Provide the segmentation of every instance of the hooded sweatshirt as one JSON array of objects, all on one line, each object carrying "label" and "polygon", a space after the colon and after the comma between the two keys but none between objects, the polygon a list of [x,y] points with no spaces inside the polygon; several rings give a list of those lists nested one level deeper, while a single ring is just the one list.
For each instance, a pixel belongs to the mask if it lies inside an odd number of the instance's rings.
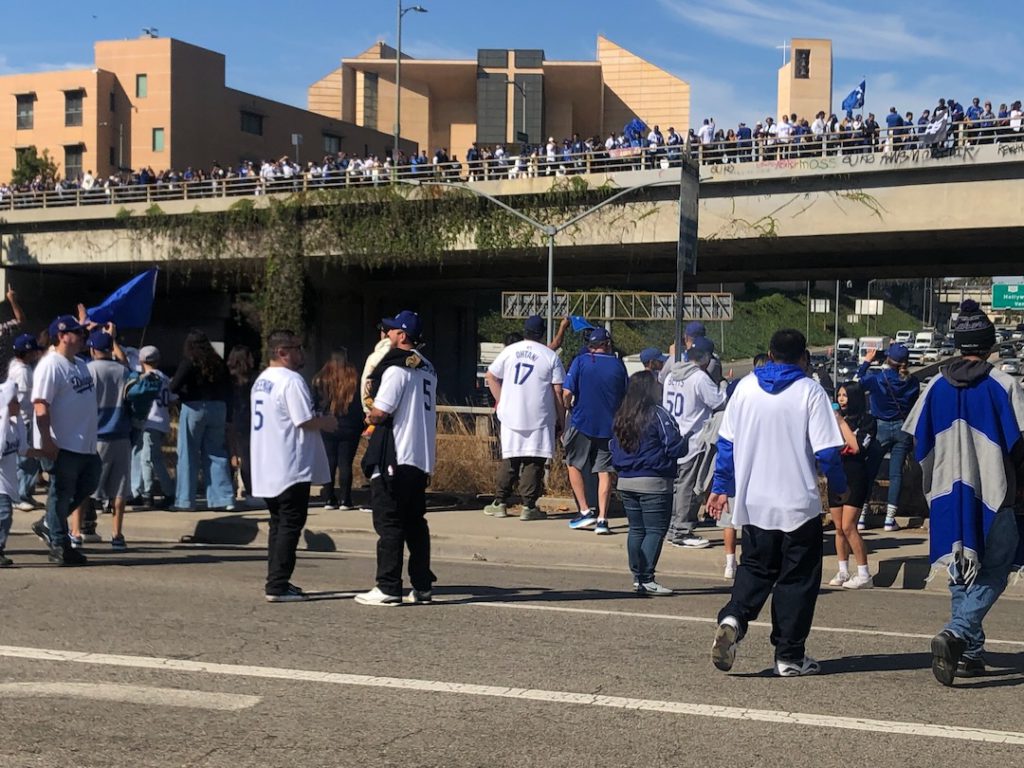
[{"label": "hooded sweatshirt", "polygon": [[664,380],[663,391],[663,405],[676,421],[679,431],[688,442],[688,449],[685,457],[679,460],[680,464],[689,463],[698,457],[703,448],[699,435],[703,427],[714,411],[722,407],[726,401],[726,391],[714,383],[711,378],[697,363],[682,361],[673,364]]},{"label": "hooded sweatshirt", "polygon": [[827,395],[799,366],[770,362],[741,380],[726,408],[719,435],[718,452],[712,490],[734,498],[733,521],[736,525],[752,525],[765,530],[792,531],[823,512],[816,474],[820,466],[835,493],[845,493],[848,484],[841,465],[840,450],[844,441]]},{"label": "hooded sweatshirt", "polygon": [[655,406],[651,412],[635,451],[626,451],[616,437],[612,437],[609,444],[613,465],[621,481],[625,478],[650,477],[661,477],[671,482],[676,476],[676,462],[687,451],[687,445],[670,414],[661,407]]},{"label": "hooded sweatshirt", "polygon": [[[915,439],[915,456],[922,468],[924,493],[929,504],[930,559],[932,564],[946,567],[953,582],[971,585],[984,561],[985,540],[996,514],[1013,503],[1017,494],[1017,475],[1024,465],[1024,391],[1014,378],[993,368],[983,360],[963,358],[948,365],[930,383],[912,410],[903,427]],[[1019,550],[1013,564],[1024,564],[1024,553]]]}]

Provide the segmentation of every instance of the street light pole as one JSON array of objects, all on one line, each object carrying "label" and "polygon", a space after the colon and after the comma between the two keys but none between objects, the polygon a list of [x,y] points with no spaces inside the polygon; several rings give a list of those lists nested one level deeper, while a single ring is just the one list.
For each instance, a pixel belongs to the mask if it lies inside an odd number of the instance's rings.
[{"label": "street light pole", "polygon": [[400,119],[401,109],[401,55],[402,33],[402,21],[405,14],[411,11],[425,14],[428,10],[419,5],[403,8],[401,0],[397,0],[396,5],[397,10],[396,63],[395,87],[396,91],[395,118],[392,157],[392,168],[397,174],[398,156],[401,125]]}]

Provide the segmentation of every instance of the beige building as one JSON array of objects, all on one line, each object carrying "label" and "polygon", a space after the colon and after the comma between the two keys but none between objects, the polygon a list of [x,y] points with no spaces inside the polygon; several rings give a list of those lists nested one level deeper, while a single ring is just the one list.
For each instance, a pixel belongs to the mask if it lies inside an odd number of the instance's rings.
[{"label": "beige building", "polygon": [[[670,125],[685,136],[690,120],[690,85],[603,37],[598,37],[596,61],[552,61],[540,50],[480,49],[475,60],[418,60],[403,54],[401,68],[401,134],[431,152],[442,146],[461,158],[471,144],[517,143],[523,133],[529,143],[543,143],[549,135],[559,140],[577,133],[584,137],[617,133],[635,116],[665,133]],[[339,67],[308,88],[308,107],[312,111],[371,129],[393,133],[395,118],[396,55],[394,48],[379,42],[356,57],[343,59]]]},{"label": "beige building", "polygon": [[824,111],[826,116],[832,112],[832,51],[831,40],[819,39],[794,38],[791,42],[791,55],[789,60],[778,72],[778,117],[795,114],[812,122],[818,111]]},{"label": "beige building", "polygon": [[386,154],[393,143],[391,135],[226,87],[224,55],[170,38],[144,38],[95,43],[95,68],[0,76],[0,179],[9,180],[20,152],[32,146],[50,153],[63,177],[73,179],[88,169],[102,177],[121,169],[149,167],[158,172],[165,169],[210,168],[215,161],[226,164],[295,154],[293,135],[300,135],[299,160],[320,159],[327,152]]}]

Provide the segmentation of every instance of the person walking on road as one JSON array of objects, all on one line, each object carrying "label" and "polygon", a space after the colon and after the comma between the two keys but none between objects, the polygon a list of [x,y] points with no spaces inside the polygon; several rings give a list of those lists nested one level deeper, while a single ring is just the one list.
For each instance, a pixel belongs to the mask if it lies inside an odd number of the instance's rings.
[{"label": "person walking on road", "polygon": [[402,572],[404,549],[409,549],[408,571],[412,589],[404,601],[413,604],[432,603],[432,585],[436,578],[430,568],[431,545],[429,529],[426,519],[426,490],[430,474],[434,470],[436,451],[436,399],[437,379],[433,366],[416,348],[421,336],[421,320],[417,314],[407,310],[382,321],[392,348],[376,365],[369,379],[369,391],[373,397],[373,404],[367,419],[375,428],[363,459],[363,471],[370,480],[374,529],[378,535],[376,587],[355,597],[357,603],[373,606],[394,606],[402,603]]},{"label": "person walking on road", "polygon": [[518,483],[523,505],[520,521],[543,520],[548,516],[536,505],[544,490],[544,467],[554,453],[554,440],[563,427],[562,385],[565,375],[559,356],[544,344],[545,323],[541,317],[534,315],[525,320],[523,340],[506,346],[490,365],[486,375],[486,383],[496,403],[496,410],[500,425],[502,460],[498,468],[497,489],[494,501],[484,509],[484,513],[500,518],[505,517],[514,486]]},{"label": "person walking on road", "polygon": [[671,595],[673,591],[655,581],[655,572],[672,512],[672,487],[676,476],[677,462],[687,451],[687,441],[681,436],[673,416],[659,404],[661,394],[656,373],[645,369],[630,376],[626,394],[615,416],[610,447],[613,465],[618,475],[617,489],[622,500],[629,524],[627,549],[634,590],[641,597]]},{"label": "person walking on road", "polygon": [[321,484],[327,481],[328,467],[320,431],[335,429],[337,420],[332,416],[315,416],[307,383],[298,372],[306,362],[301,340],[291,330],[275,330],[266,338],[269,364],[253,383],[250,396],[250,455],[254,495],[264,498],[270,515],[265,599],[269,602],[294,602],[309,599],[302,589],[291,583],[296,561],[297,546],[307,519],[311,484]]},{"label": "person walking on road", "polygon": [[821,670],[817,661],[806,654],[805,641],[810,631],[821,580],[823,541],[817,472],[820,467],[837,494],[845,495],[847,489],[839,451],[844,441],[826,393],[805,372],[806,339],[798,330],[779,330],[770,338],[770,362],[739,382],[724,412],[712,489],[707,507],[716,520],[729,508],[729,497],[733,498],[733,522],[742,525],[743,553],[729,601],[720,612],[712,650],[713,666],[726,672],[733,667],[738,645],[746,633],[749,622],[756,619],[769,595],[773,596],[771,641],[775,648],[775,672],[782,677],[815,674]]},{"label": "person walking on road", "polygon": [[[324,510],[350,510],[355,508],[352,497],[353,475],[353,463],[364,426],[365,417],[362,400],[358,394],[359,377],[355,366],[349,361],[348,350],[344,347],[338,347],[332,352],[329,360],[313,378],[314,411],[337,417],[337,429],[322,432],[329,468],[329,479],[323,490]],[[337,473],[339,494],[335,492],[335,477]]]},{"label": "person walking on road", "polygon": [[[612,487],[612,466],[608,442],[612,435],[612,421],[626,391],[627,374],[624,364],[612,351],[612,338],[604,328],[597,328],[591,334],[586,351],[573,359],[563,385],[563,398],[566,408],[571,410],[570,428],[565,437],[565,456],[570,481],[580,514],[568,523],[573,530],[593,527],[598,535],[610,534],[607,516]],[[589,467],[598,477],[598,510],[588,508],[583,472]]]},{"label": "person walking on road", "polygon": [[994,327],[975,301],[964,301],[953,330],[954,343],[962,356],[939,371],[909,414],[904,429],[915,441],[915,456],[922,466],[924,492],[929,504],[930,562],[948,572],[952,617],[931,642],[933,675],[945,686],[952,686],[956,676],[967,677],[985,673],[983,620],[1005,588],[1011,567],[1024,563],[1021,550],[1021,518],[1016,515],[1014,505],[1020,501],[1024,474],[1024,391],[1015,378],[994,368],[986,361],[996,342]]},{"label": "person walking on road", "polygon": [[[889,452],[889,482],[884,530],[890,532],[898,530],[899,526],[895,519],[902,487],[903,465],[910,448],[910,437],[903,432],[903,423],[920,394],[920,383],[913,375],[906,373],[905,367],[909,357],[909,351],[905,345],[894,342],[885,353],[875,349],[867,355],[858,370],[857,377],[870,399],[870,412],[877,422],[877,439],[869,452],[867,465],[868,481],[868,501],[884,455]],[[885,359],[883,370],[870,374],[867,369],[883,355]],[[858,527],[863,530],[866,526],[866,508],[863,508]]]}]

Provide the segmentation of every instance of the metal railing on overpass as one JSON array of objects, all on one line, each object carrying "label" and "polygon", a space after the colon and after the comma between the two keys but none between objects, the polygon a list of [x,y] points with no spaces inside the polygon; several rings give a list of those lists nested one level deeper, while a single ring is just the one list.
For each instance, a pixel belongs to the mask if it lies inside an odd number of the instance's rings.
[{"label": "metal railing on overpass", "polygon": [[930,150],[937,158],[959,147],[993,144],[1011,145],[1024,141],[1024,121],[1018,118],[1004,121],[966,121],[950,124],[940,137],[921,125],[909,125],[890,129],[882,128],[876,133],[857,132],[795,135],[784,138],[774,135],[700,143],[650,147],[597,148],[583,153],[557,153],[553,159],[540,151],[485,160],[437,162],[391,168],[388,164],[352,165],[346,168],[302,172],[289,177],[273,175],[191,179],[160,179],[148,184],[112,184],[97,182],[91,189],[78,188],[0,191],[0,211],[141,203],[152,204],[168,201],[284,194],[343,188],[382,186],[397,181],[454,182],[505,181],[543,177],[616,172],[677,167],[684,157],[694,157],[703,165],[756,162],[841,155],[888,153],[894,154],[915,150]]}]

